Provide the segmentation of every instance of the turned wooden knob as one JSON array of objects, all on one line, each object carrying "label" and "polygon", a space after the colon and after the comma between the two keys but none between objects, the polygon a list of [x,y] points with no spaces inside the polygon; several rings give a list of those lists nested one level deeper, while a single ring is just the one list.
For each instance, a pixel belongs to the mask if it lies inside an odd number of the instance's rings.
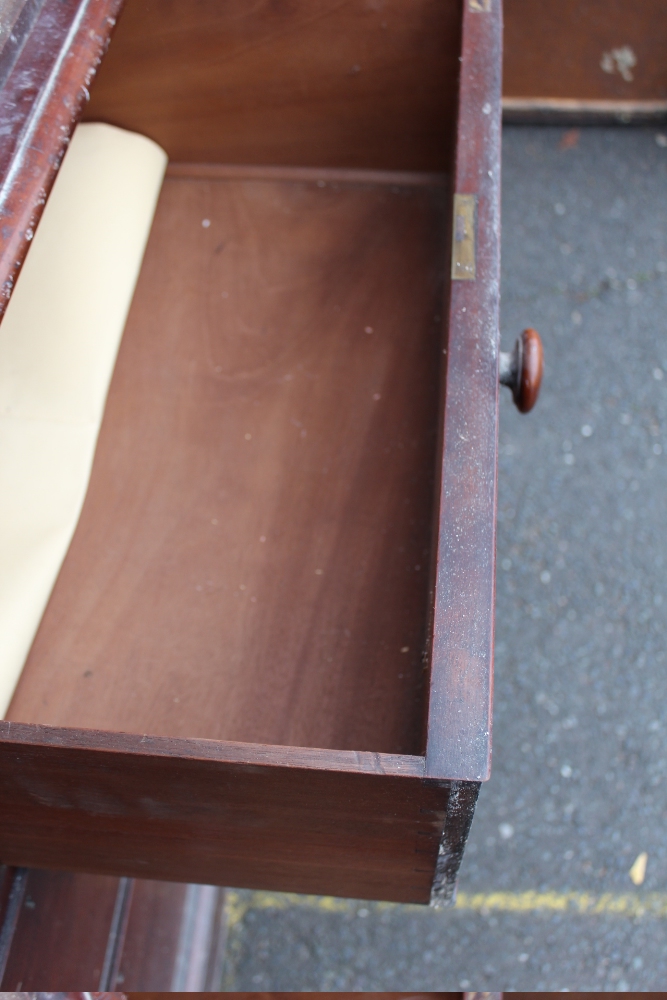
[{"label": "turned wooden knob", "polygon": [[543,349],[541,339],[536,330],[528,328],[518,337],[512,352],[499,352],[499,379],[502,385],[506,385],[511,389],[514,402],[521,413],[528,413],[534,406],[540,391],[543,369]]}]

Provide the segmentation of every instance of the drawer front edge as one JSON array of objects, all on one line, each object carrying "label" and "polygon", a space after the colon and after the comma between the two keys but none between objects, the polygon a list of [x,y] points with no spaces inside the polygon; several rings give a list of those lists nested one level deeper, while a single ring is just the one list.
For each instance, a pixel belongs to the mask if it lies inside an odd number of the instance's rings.
[{"label": "drawer front edge", "polygon": [[154,738],[0,723],[0,861],[6,864],[133,877],[428,904],[448,813],[449,783],[426,780],[420,772],[421,759],[294,749],[294,766],[289,764],[290,748],[254,748],[250,745]]}]

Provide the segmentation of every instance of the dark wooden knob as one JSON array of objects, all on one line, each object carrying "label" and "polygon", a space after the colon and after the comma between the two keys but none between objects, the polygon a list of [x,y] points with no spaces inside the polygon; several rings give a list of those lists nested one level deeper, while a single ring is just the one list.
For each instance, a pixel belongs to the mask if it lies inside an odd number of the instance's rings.
[{"label": "dark wooden knob", "polygon": [[501,384],[506,385],[511,389],[514,402],[520,412],[527,413],[534,407],[540,391],[543,369],[543,349],[541,339],[536,330],[528,328],[519,336],[511,353],[500,352],[499,363],[499,377]]}]

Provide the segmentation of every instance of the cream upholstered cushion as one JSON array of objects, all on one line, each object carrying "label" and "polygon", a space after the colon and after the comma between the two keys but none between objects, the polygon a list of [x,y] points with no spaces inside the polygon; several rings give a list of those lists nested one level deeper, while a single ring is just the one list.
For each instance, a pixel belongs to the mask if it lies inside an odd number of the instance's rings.
[{"label": "cream upholstered cushion", "polygon": [[0,718],[5,713],[78,520],[87,487],[110,379],[148,236],[167,161],[165,153],[150,139],[103,124],[83,124],[77,128],[56,180],[0,329]]}]

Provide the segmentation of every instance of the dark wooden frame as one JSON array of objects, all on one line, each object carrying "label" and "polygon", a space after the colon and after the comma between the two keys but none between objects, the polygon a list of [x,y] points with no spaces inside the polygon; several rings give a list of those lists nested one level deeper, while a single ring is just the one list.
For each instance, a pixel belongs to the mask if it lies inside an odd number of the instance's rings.
[{"label": "dark wooden frame", "polygon": [[48,985],[51,990],[76,985],[102,991],[118,989],[178,991],[207,991],[219,988],[223,969],[226,933],[223,889],[211,887],[28,869],[9,869],[0,865],[0,990],[32,991]]},{"label": "dark wooden frame", "polygon": [[[35,24],[26,24],[26,37],[0,94],[0,118],[5,125],[0,159],[0,317],[5,309],[74,127],[81,116],[90,85],[106,49],[123,0],[45,0]],[[3,51],[3,58],[11,58],[13,53]]]},{"label": "dark wooden frame", "polygon": [[[0,722],[0,859],[7,864],[149,878],[191,881],[425,903],[450,900],[480,783],[489,777],[491,734],[498,375],[499,222],[502,11],[500,0],[464,0],[454,190],[476,200],[477,278],[473,281],[452,281],[448,294],[437,533],[427,741],[424,757],[294,748],[56,728]],[[32,95],[9,157],[0,167],[4,181],[0,275],[5,303],[95,68],[107,42],[120,0],[46,1],[45,10],[60,6],[72,19],[57,34],[38,22],[16,69],[31,45],[41,45],[51,61],[47,84]],[[12,75],[6,89],[11,100]]]}]

